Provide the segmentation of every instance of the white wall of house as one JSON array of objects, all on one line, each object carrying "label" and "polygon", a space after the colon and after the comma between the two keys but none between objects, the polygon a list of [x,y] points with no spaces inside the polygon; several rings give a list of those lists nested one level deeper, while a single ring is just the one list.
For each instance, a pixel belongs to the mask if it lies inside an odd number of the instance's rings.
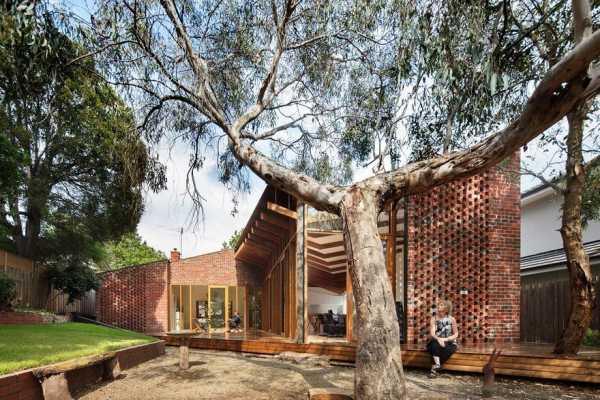
[{"label": "white wall of house", "polygon": [[[561,224],[561,216],[562,196],[557,195],[551,188],[546,189],[521,199],[521,257],[557,249],[562,247],[562,239],[559,231]],[[585,229],[583,238],[584,243],[589,241],[600,240],[600,221],[591,221]]]},{"label": "white wall of house", "polygon": [[344,293],[340,295],[319,287],[308,287],[308,293],[309,313],[312,314],[327,313],[330,309],[335,313],[346,314],[346,294]]}]

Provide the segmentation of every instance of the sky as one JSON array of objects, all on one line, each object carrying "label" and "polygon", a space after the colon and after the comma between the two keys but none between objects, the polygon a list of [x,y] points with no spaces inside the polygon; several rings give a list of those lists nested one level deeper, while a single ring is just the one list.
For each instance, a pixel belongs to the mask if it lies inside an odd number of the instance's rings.
[{"label": "sky", "polygon": [[[206,198],[204,219],[197,225],[191,223],[192,202],[186,194],[186,175],[190,149],[183,142],[172,146],[162,142],[158,150],[160,159],[167,168],[167,189],[158,193],[149,192],[146,196],[146,208],[138,227],[138,233],[150,246],[163,252],[168,256],[173,248],[181,249],[183,258],[222,249],[222,243],[230,238],[234,231],[243,229],[265,187],[264,182],[253,176],[251,183],[251,192],[240,197],[237,216],[230,215],[233,208],[232,195],[217,179],[215,160],[208,160],[204,168],[198,173],[202,195]],[[181,247],[179,230],[183,227],[182,243]]]},{"label": "sky", "polygon": [[[222,243],[230,238],[234,231],[243,229],[265,187],[265,183],[252,174],[250,193],[241,196],[236,217],[230,214],[233,208],[232,194],[218,181],[215,162],[208,157],[208,162],[198,175],[202,194],[206,198],[204,219],[196,226],[191,224],[190,217],[193,210],[191,201],[186,192],[186,175],[190,149],[183,142],[173,146],[162,142],[158,149],[161,162],[167,166],[167,189],[158,193],[149,192],[146,196],[146,208],[138,227],[138,233],[150,246],[163,252],[168,257],[173,248],[181,249],[183,258],[222,249]],[[372,173],[367,169],[355,168],[355,180],[363,179]],[[521,181],[523,190],[533,186],[539,182],[525,176]],[[179,230],[183,227],[182,244],[181,246]],[[534,145],[527,152],[535,151]]]}]

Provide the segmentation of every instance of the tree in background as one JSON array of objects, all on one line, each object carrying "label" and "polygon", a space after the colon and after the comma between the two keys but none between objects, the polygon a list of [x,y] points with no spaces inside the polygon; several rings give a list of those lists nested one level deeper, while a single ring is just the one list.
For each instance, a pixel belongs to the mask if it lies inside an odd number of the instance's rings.
[{"label": "tree in background", "polygon": [[[231,188],[246,189],[248,171],[310,205],[341,216],[357,313],[357,346],[355,397],[359,399],[406,399],[397,319],[377,226],[377,214],[387,202],[477,173],[509,157],[521,147],[563,118],[577,103],[596,94],[600,84],[594,73],[587,73],[591,62],[600,57],[600,32],[584,40],[543,75],[509,123],[500,128],[490,123],[492,133],[468,148],[406,164],[346,186],[339,185],[349,181],[348,170],[353,160],[382,166],[397,151],[393,146],[398,124],[410,110],[404,100],[412,88],[398,83],[419,81],[413,66],[422,63],[413,47],[428,47],[427,37],[414,43],[412,33],[420,21],[413,16],[422,11],[423,2],[365,2],[359,1],[319,2],[286,0],[269,2],[239,1],[209,1],[201,3],[162,1],[106,0],[90,27],[94,51],[104,51],[104,71],[112,81],[131,90],[130,100],[139,104],[141,125],[158,135],[174,132],[192,144],[191,172],[201,168],[210,149],[216,153],[221,177]],[[464,2],[433,2],[428,17],[435,22],[451,9],[443,4],[477,10],[480,5],[465,7]],[[459,27],[476,30],[469,40],[478,41],[490,39],[485,23]],[[425,71],[421,79],[425,83],[435,82],[436,71]],[[445,35],[442,31],[431,30],[430,36]],[[458,22],[449,27],[457,31]]]},{"label": "tree in background", "polygon": [[[588,190],[598,187],[599,182],[594,180],[597,176],[592,165],[586,166],[584,160],[585,123],[594,105],[591,99],[582,99],[567,115],[567,135],[561,147],[566,154],[564,185],[554,187],[563,198],[561,226],[560,230],[567,261],[570,285],[570,299],[568,320],[553,352],[560,354],[565,353],[574,354],[578,352],[591,322],[596,299],[590,262],[583,245],[583,229],[586,217],[592,217],[600,207],[600,203],[593,204],[593,200],[597,198],[597,194],[585,194],[587,185]],[[513,15],[514,25],[531,41],[535,54],[552,66],[556,65],[566,53],[570,43],[577,45],[592,35],[593,20],[589,1],[574,0],[570,6],[575,17],[571,32],[560,28],[568,9],[563,1],[547,2],[536,7],[524,8],[523,16]],[[534,30],[523,28],[532,20],[541,18],[547,21]],[[595,131],[591,133],[597,137],[591,140],[597,143],[599,137]],[[600,20],[596,14],[595,19],[596,26]],[[549,142],[556,143],[555,137]]]},{"label": "tree in background", "polygon": [[18,254],[47,264],[48,281],[56,288],[68,293],[71,300],[97,285],[94,273],[90,269],[91,261],[101,255],[101,243],[135,230],[143,210],[143,189],[161,190],[165,180],[162,166],[151,155],[136,127],[132,112],[111,87],[100,78],[92,58],[84,57],[83,48],[69,38],[72,28],[43,2],[4,2],[0,16],[0,161],[3,168],[0,173],[0,241]]},{"label": "tree in background", "polygon": [[241,231],[235,230],[234,232],[228,240],[222,243],[223,249],[235,249],[236,246],[239,240],[241,235]]},{"label": "tree in background", "polygon": [[41,3],[9,2],[0,19],[0,130],[3,155],[1,163],[13,163],[9,170],[12,176],[2,177],[0,196],[0,224],[3,228],[4,240],[10,242],[18,254],[37,260],[59,259],[76,255],[78,259],[86,260],[98,254],[98,243],[134,230],[143,211],[142,189],[146,186],[157,191],[164,186],[164,170],[150,154],[135,126],[133,114],[111,87],[98,76],[91,58],[74,63],[84,50],[60,31],[57,17]]},{"label": "tree in background", "polygon": [[[85,293],[91,290],[97,290],[99,286],[99,282],[95,272],[87,263],[88,261],[76,256],[71,255],[58,258],[49,259],[46,263],[46,272],[49,283],[52,288],[58,291],[57,296],[62,293],[68,294],[68,303],[72,303],[74,300],[79,299],[85,295]],[[49,296],[48,303],[53,299]]]},{"label": "tree in background", "polygon": [[0,311],[6,311],[11,309],[12,304],[16,297],[16,285],[13,279],[12,279],[7,275],[3,272],[0,272]]},{"label": "tree in background", "polygon": [[[415,94],[408,126],[411,159],[421,160],[456,149],[466,148],[490,130],[507,123],[521,112],[521,105],[529,96],[531,87],[542,78],[548,66],[553,68],[573,47],[591,34],[592,26],[600,23],[600,15],[591,13],[588,1],[547,1],[525,0],[517,2],[496,1],[471,9],[449,1],[439,6],[445,10],[440,19],[431,17],[432,2],[423,2],[417,13],[417,28],[411,33],[414,43],[428,42],[428,46],[417,46],[412,50],[421,54],[414,67],[419,78],[432,75],[436,78],[414,88]],[[581,231],[587,217],[597,216],[599,207],[597,175],[584,165],[584,143],[589,154],[598,156],[600,136],[595,128],[584,131],[584,122],[598,105],[586,97],[567,117],[567,130],[562,124],[543,134],[539,144],[545,153],[558,150],[566,160],[566,174],[560,185],[551,185],[564,199],[562,225],[563,246],[567,255],[572,290],[571,297],[571,314],[562,339],[557,344],[555,352],[576,353],[590,321],[595,300],[588,257],[583,250]],[[541,173],[525,168],[524,172],[548,182]],[[444,33],[440,35],[431,35],[432,31]],[[466,29],[453,29],[458,24]],[[490,40],[475,40],[483,36]],[[574,20],[569,17],[576,13]]]},{"label": "tree in background", "polygon": [[103,244],[102,251],[103,252],[101,260],[96,263],[98,269],[105,271],[119,269],[127,266],[144,264],[156,261],[163,260],[167,258],[164,253],[151,247],[136,233],[126,233],[117,241],[110,241]]}]

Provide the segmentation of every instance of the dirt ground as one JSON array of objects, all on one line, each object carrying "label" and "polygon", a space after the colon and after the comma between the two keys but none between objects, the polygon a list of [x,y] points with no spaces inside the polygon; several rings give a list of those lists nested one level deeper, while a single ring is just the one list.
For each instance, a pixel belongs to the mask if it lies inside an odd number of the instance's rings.
[{"label": "dirt ground", "polygon": [[[178,367],[178,348],[168,347],[166,355],[125,371],[122,378],[109,383],[101,383],[76,394],[76,398],[88,400],[175,399],[195,399],[226,400],[236,399],[255,400],[306,399],[308,388],[333,387],[352,388],[354,368],[342,366],[316,367],[294,364],[269,357],[260,357],[238,353],[194,350],[190,351],[190,370],[180,371]],[[426,372],[421,370],[406,370],[409,399],[481,399],[481,376],[450,373],[442,373],[437,379],[429,379]],[[600,388],[589,385],[573,385],[499,378],[497,392],[492,398],[512,400],[523,399],[539,400],[554,399],[600,399]]]}]

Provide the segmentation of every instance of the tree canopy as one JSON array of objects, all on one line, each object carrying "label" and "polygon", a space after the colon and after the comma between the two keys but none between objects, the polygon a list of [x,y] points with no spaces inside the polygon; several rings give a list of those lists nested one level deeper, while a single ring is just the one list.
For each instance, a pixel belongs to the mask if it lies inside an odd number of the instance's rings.
[{"label": "tree canopy", "polygon": [[101,270],[113,270],[133,265],[145,264],[155,261],[163,260],[167,258],[164,253],[151,247],[136,233],[127,233],[118,240],[109,241],[103,244],[101,260],[96,265]]},{"label": "tree canopy", "polygon": [[233,234],[231,236],[227,241],[224,241],[222,245],[223,249],[235,249],[236,246],[239,240],[241,235],[241,231],[235,230]]},{"label": "tree canopy", "polygon": [[7,3],[0,19],[0,141],[8,146],[2,146],[2,164],[11,163],[9,170],[2,169],[2,191],[0,195],[0,220],[4,241],[10,243],[19,254],[35,259],[66,258],[74,256],[83,261],[98,254],[97,243],[118,237],[135,229],[143,210],[143,188],[158,190],[164,186],[163,168],[151,154],[136,127],[133,114],[116,93],[98,74],[93,59],[88,57],[75,62],[85,50],[67,36],[69,26],[42,3]]}]

